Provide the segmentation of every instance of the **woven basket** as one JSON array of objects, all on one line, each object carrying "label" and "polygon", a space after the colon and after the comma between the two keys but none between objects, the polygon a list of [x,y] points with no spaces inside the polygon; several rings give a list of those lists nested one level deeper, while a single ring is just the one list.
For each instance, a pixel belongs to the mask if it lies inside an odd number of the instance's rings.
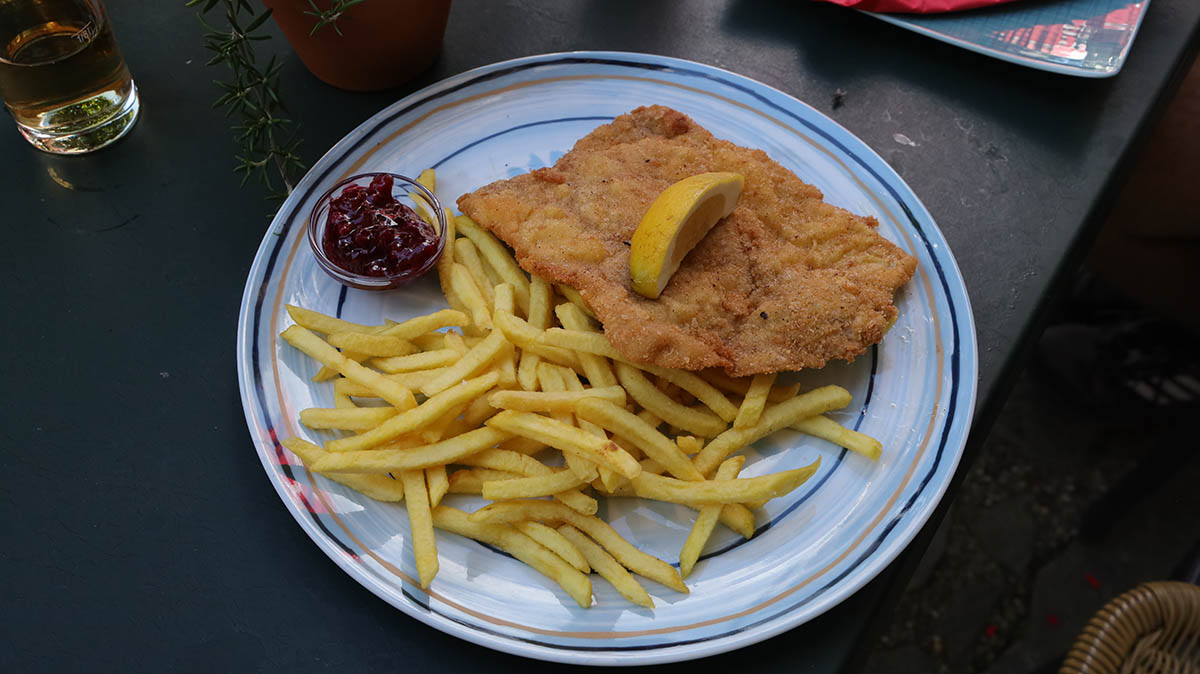
[{"label": "woven basket", "polygon": [[1078,638],[1060,668],[1060,674],[1149,674],[1153,673],[1200,674],[1200,587],[1183,582],[1163,581],[1143,584],[1110,601],[1090,621]]}]

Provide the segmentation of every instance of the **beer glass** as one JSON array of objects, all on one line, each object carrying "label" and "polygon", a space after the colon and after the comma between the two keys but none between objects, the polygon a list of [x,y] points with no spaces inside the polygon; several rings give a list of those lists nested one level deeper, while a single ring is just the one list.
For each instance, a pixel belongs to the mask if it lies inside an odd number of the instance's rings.
[{"label": "beer glass", "polygon": [[69,154],[89,152],[110,144],[124,135],[135,123],[139,109],[137,91],[118,47],[104,7],[101,0],[0,0],[0,94],[17,124],[18,130],[35,146],[50,153]]}]

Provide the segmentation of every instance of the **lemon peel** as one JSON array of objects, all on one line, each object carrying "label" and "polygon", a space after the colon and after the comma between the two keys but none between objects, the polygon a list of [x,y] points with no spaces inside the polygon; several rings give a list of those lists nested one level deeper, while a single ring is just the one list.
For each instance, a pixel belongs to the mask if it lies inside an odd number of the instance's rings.
[{"label": "lemon peel", "polygon": [[744,183],[742,174],[727,172],[716,172],[694,175],[676,182],[661,193],[645,213],[634,233],[630,243],[630,274],[634,292],[650,299],[657,299],[688,253],[697,245],[719,220],[729,215],[737,205]]}]

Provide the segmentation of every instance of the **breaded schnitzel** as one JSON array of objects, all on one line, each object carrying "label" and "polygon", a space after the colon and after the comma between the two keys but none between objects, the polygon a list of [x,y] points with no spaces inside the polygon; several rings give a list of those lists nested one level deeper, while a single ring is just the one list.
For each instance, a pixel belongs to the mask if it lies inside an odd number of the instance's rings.
[{"label": "breaded schnitzel", "polygon": [[[916,260],[876,233],[877,222],[825,203],[820,191],[759,151],[717,139],[682,113],[660,106],[648,106],[624,115],[584,136],[556,165],[485,186],[458,199],[459,209],[513,248],[518,262],[527,271],[576,288],[604,326],[605,333],[616,349],[633,361],[689,370],[720,367],[733,376],[822,367],[829,359],[852,359],[880,340],[895,314],[893,292],[913,275]],[[644,298],[631,290],[628,242],[648,207],[665,188],[694,173],[740,172],[746,180],[737,209],[719,222],[685,259],[657,301]]]}]

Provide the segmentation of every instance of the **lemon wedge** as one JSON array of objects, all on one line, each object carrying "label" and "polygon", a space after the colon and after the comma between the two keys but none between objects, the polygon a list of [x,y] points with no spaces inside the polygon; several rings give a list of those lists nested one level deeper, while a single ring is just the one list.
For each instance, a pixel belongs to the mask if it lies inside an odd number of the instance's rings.
[{"label": "lemon wedge", "polygon": [[697,245],[718,221],[733,212],[741,193],[744,181],[741,173],[715,172],[695,175],[676,182],[661,193],[645,213],[633,235],[630,245],[630,273],[634,291],[650,299],[657,299],[686,255]]}]

